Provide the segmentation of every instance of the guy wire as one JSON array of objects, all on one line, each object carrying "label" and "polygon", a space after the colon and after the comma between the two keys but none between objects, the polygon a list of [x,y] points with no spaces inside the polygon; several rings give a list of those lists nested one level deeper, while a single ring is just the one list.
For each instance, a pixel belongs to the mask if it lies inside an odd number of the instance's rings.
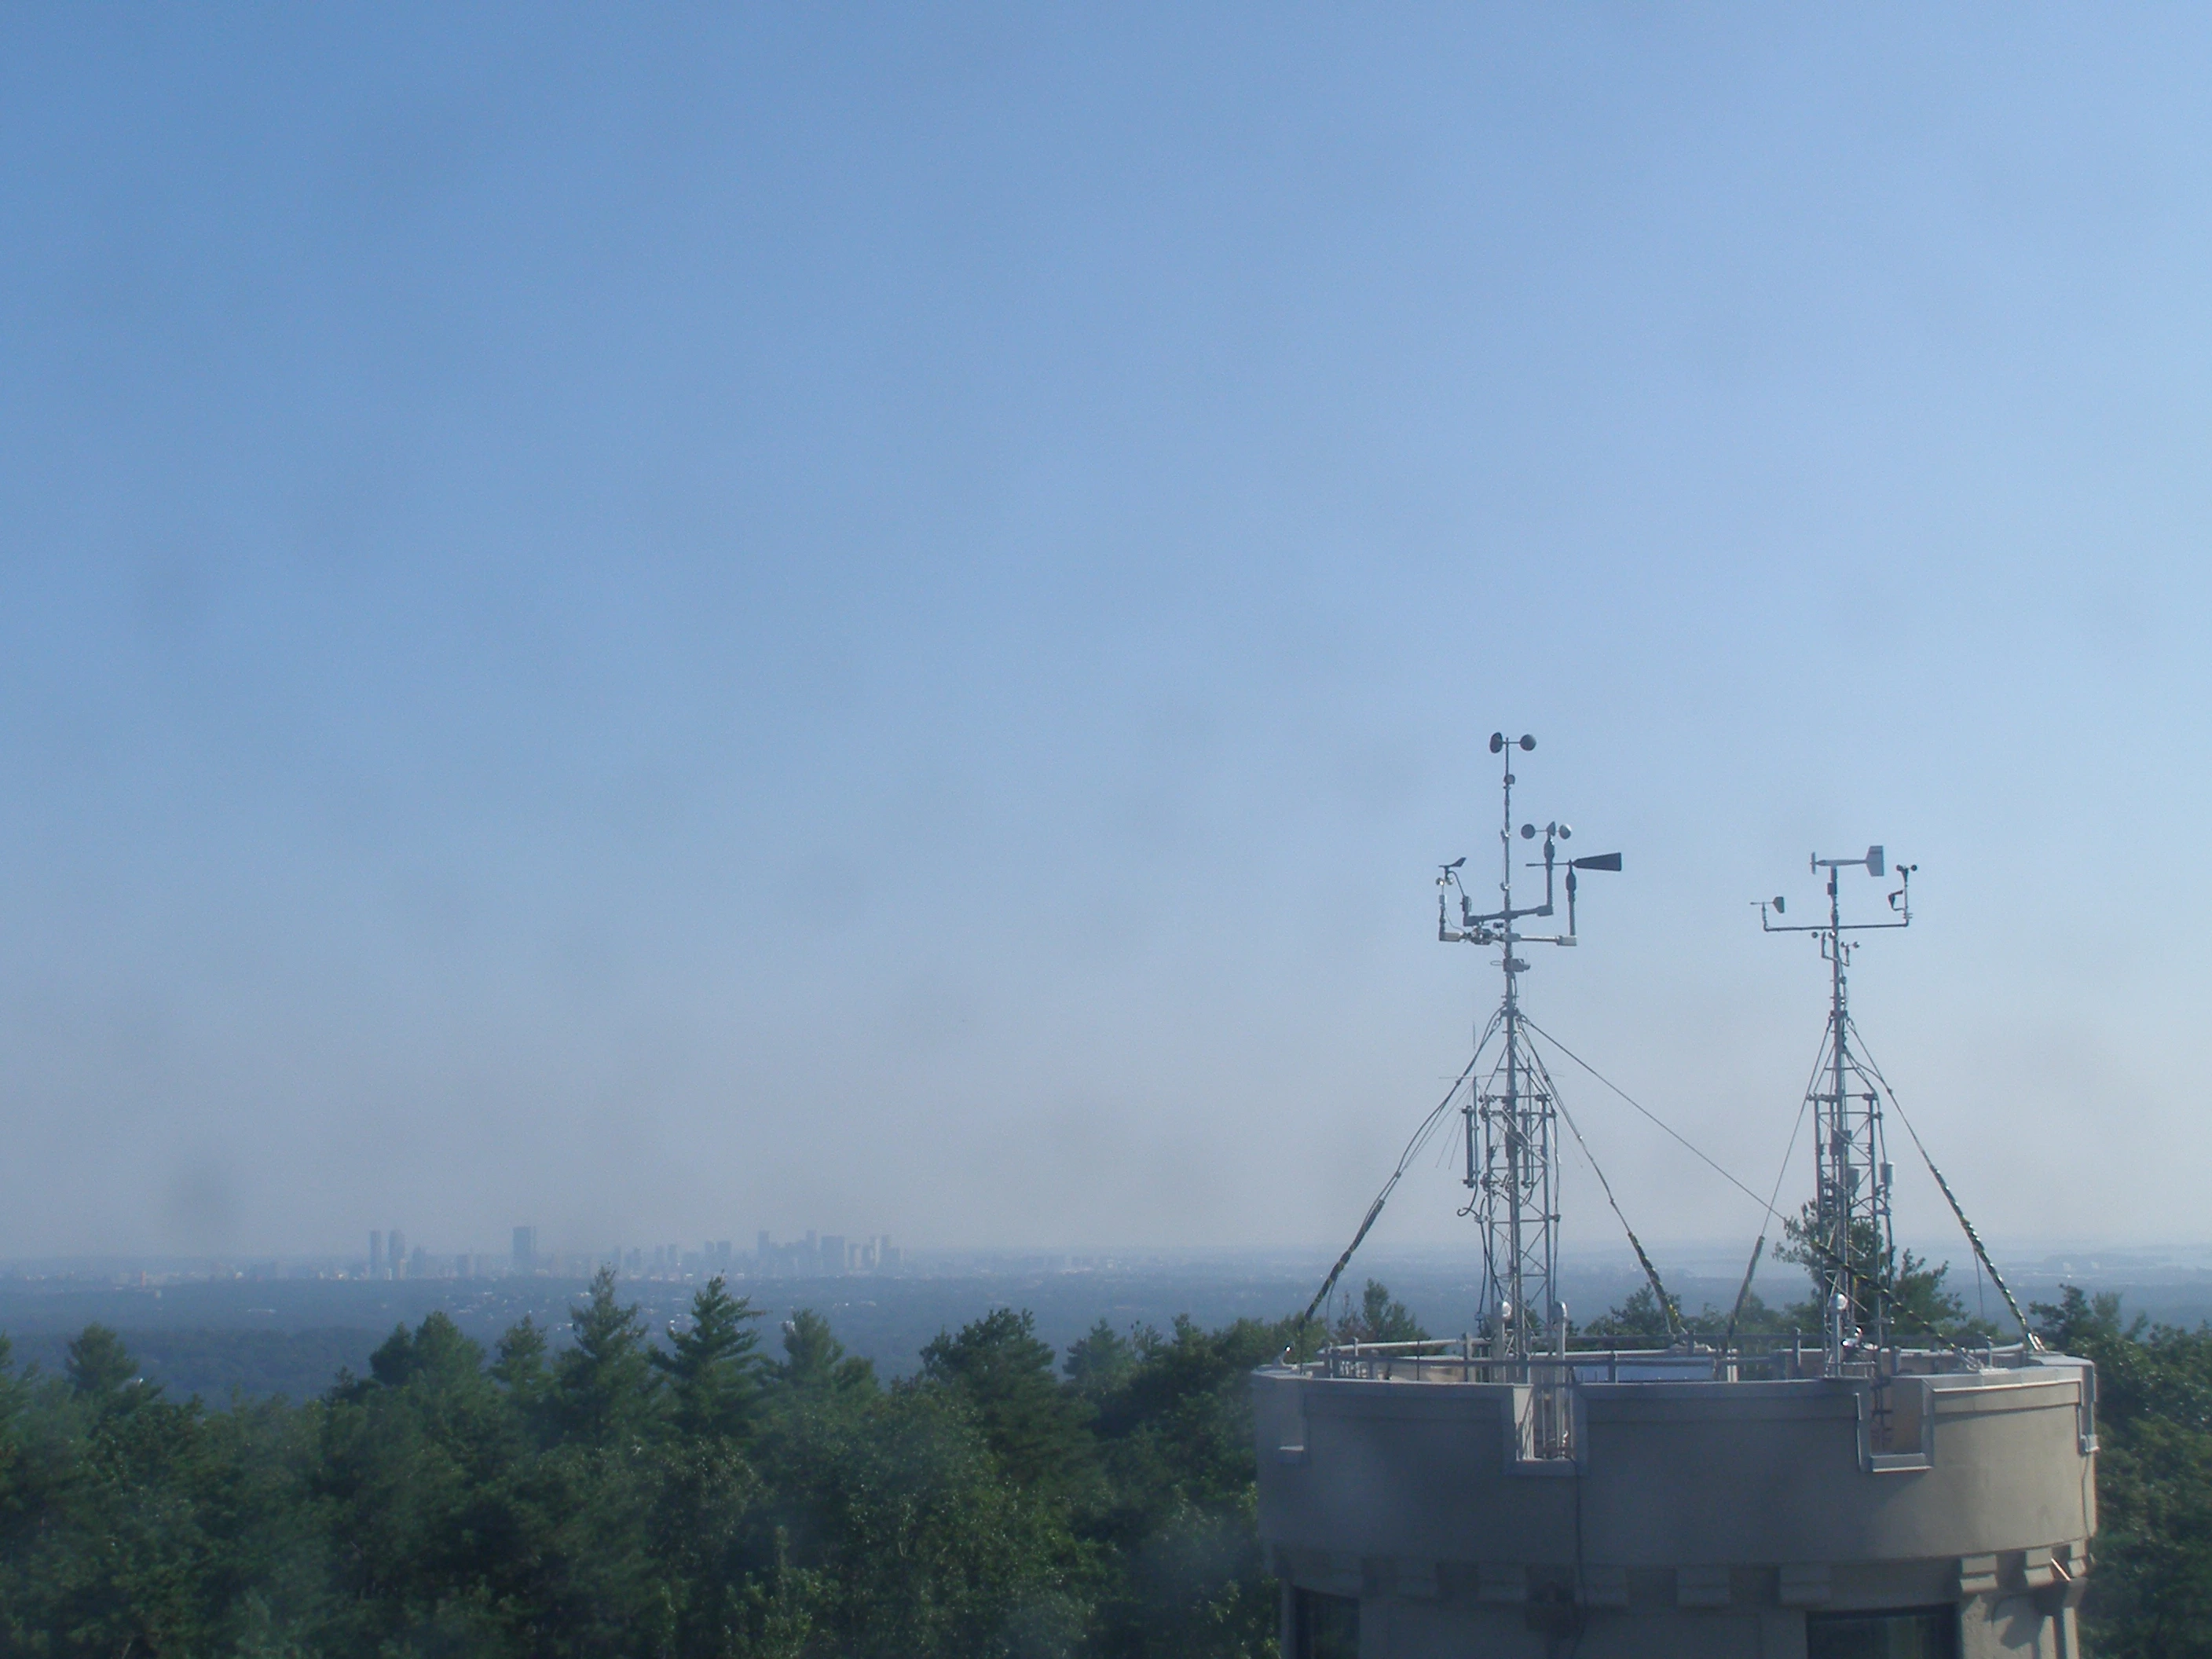
[{"label": "guy wire", "polygon": [[[1706,1164],[1729,1183],[1757,1203],[1770,1218],[1778,1222],[1785,1222],[1785,1218],[1774,1208],[1772,1200],[1760,1200],[1755,1193],[1685,1138],[1598,1072],[1547,1032],[1538,1027],[1524,1014],[1522,1018],[1522,1024],[1538,1031],[1546,1040],[1591,1075]],[[1815,1255],[1826,1260],[1832,1265],[1866,1279],[1893,1298],[1896,1293],[1895,1287],[1886,1276],[1878,1273],[1869,1273],[1837,1256],[1833,1253],[1816,1242],[1808,1240],[1805,1246]],[[1925,1328],[1928,1333],[1962,1352],[1967,1352],[1952,1339],[1929,1327]],[[1997,1276],[1984,1251],[1982,1257],[1984,1266],[1989,1267],[1994,1280]],[[1877,1071],[1873,1073],[1885,1091],[1888,1092],[1888,1087]],[[1932,1173],[1937,1173],[1939,1185],[1943,1185],[1940,1173],[1936,1171],[1931,1159],[1929,1164]],[[1906,1121],[1909,1133],[1911,1129],[1910,1122],[1899,1107],[1899,1116]],[[1959,1210],[1954,1198],[1954,1213],[1958,1213],[1964,1223],[1963,1212]],[[1969,1225],[1969,1237],[1978,1245],[1978,1240],[1972,1233]],[[2016,1307],[2007,1292],[2008,1304]],[[1800,1121],[1802,1124],[1803,1109],[1801,1103]],[[1998,1280],[2000,1291],[2004,1289],[2002,1281]],[[2027,1329],[2026,1322],[2021,1319],[2022,1328]],[[1778,1199],[1779,1182],[1775,1191]],[[1795,1137],[1793,1133],[1792,1148],[1794,1152]],[[2034,1340],[2031,1333],[2029,1340],[2033,1343]],[[1948,1197],[1948,1184],[1944,1187]],[[1785,1157],[1784,1168],[1786,1171],[1787,1160]],[[1871,1069],[1870,1058],[1868,1062]],[[1917,1145],[1917,1133],[1914,1138]]]},{"label": "guy wire", "polygon": [[[1666,1291],[1656,1269],[1617,1202],[1607,1179],[1554,1085],[1551,1091],[1553,1103],[1567,1125],[1578,1147],[1598,1180],[1607,1202],[1619,1219],[1655,1295],[1671,1342],[1681,1334],[1676,1307]],[[1551,1084],[1547,1074],[1543,1081]]]},{"label": "guy wire", "polygon": [[1499,1021],[1495,1014],[1484,1031],[1468,1063],[1442,1099],[1424,1119],[1406,1146],[1396,1167],[1380,1190],[1349,1244],[1336,1261],[1298,1322],[1301,1326],[1311,1322],[1317,1310],[1324,1304],[1349,1262],[1381,1213],[1391,1193],[1474,1071]]},{"label": "guy wire", "polygon": [[[1981,1267],[1986,1270],[2019,1326],[2029,1352],[2040,1352],[2043,1346],[1987,1251],[1977,1231],[1936,1164],[1866,1044],[1863,1033],[1859,1033],[1861,1060],[1899,1116],[1960,1224]],[[1855,1021],[1850,1029],[1858,1033]]]},{"label": "guy wire", "polygon": [[1552,1045],[1744,1194],[1771,1216],[1776,1216],[1771,1202],[1759,1200],[1757,1194],[1692,1143],[1607,1078],[1523,1012],[1519,1022],[1541,1036]]},{"label": "guy wire", "polygon": [[[1779,1188],[1785,1178],[1810,1103],[1814,1079],[1818,1077],[1826,1058],[1825,1044],[1801,1098],[1801,1103],[1767,1206],[1768,1215],[1774,1215],[1773,1204],[1778,1200]],[[1732,1341],[1749,1295],[1768,1236],[1762,1227],[1746,1270],[1722,1345],[1724,1351]]]}]

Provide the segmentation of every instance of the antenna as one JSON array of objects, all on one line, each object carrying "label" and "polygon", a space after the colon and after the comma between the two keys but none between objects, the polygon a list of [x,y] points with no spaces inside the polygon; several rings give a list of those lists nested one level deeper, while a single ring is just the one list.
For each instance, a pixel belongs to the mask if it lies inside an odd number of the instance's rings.
[{"label": "antenna", "polygon": [[1831,1006],[1823,1049],[1806,1097],[1815,1126],[1815,1188],[1808,1234],[1796,1242],[1809,1254],[1823,1288],[1824,1374],[1841,1376],[1856,1358],[1889,1342],[1894,1243],[1891,1205],[1892,1168],[1886,1153],[1880,1079],[1852,1045],[1856,1032],[1848,1010],[1848,969],[1856,945],[1847,934],[1910,927],[1910,879],[1917,865],[1894,866],[1899,885],[1887,895],[1891,920],[1845,923],[1841,919],[1841,869],[1863,867],[1872,878],[1892,873],[1882,845],[1872,845],[1858,858],[1808,858],[1813,873],[1826,871],[1830,915],[1825,922],[1783,926],[1775,919],[1787,913],[1783,895],[1760,902],[1762,930],[1770,933],[1813,933],[1831,970]]},{"label": "antenna", "polygon": [[[1477,1042],[1478,1057],[1493,1030],[1503,1036],[1498,1057],[1486,1076],[1471,1068],[1465,1119],[1465,1183],[1472,1194],[1464,1213],[1476,1214],[1483,1231],[1486,1304],[1493,1358],[1524,1360],[1565,1352],[1566,1311],[1558,1295],[1557,1097],[1548,1073],[1524,1033],[1517,980],[1531,968],[1518,949],[1529,945],[1574,945],[1577,872],[1621,870],[1620,853],[1563,859],[1560,847],[1575,834],[1570,825],[1554,820],[1543,826],[1541,857],[1522,866],[1544,871],[1544,902],[1517,908],[1514,902],[1514,753],[1533,751],[1536,740],[1528,734],[1510,742],[1499,732],[1491,736],[1490,752],[1502,756],[1501,879],[1498,909],[1479,912],[1459,876],[1464,858],[1443,867],[1439,877],[1438,939],[1501,947],[1502,1004]],[[1541,1455],[1557,1455],[1567,1435],[1562,1401],[1553,1400],[1536,1425]],[[1553,918],[1561,871],[1567,905],[1567,930],[1550,934],[1523,933],[1516,925],[1524,918]],[[1534,821],[1518,825],[1519,839],[1533,842],[1540,832]],[[1448,901],[1455,892],[1458,899],[1456,921]]]}]

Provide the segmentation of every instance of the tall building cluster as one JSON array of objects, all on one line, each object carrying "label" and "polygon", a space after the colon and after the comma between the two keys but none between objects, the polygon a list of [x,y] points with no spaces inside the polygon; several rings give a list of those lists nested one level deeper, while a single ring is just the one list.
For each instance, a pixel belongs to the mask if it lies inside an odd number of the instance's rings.
[{"label": "tall building cluster", "polygon": [[536,1225],[517,1225],[512,1229],[510,1254],[502,1267],[495,1256],[468,1253],[433,1255],[419,1244],[410,1249],[400,1229],[371,1231],[366,1276],[374,1281],[486,1277],[497,1273],[584,1276],[608,1264],[627,1277],[665,1280],[773,1277],[806,1278],[898,1273],[903,1269],[903,1255],[886,1234],[854,1237],[809,1231],[801,1239],[779,1243],[763,1229],[751,1254],[737,1249],[732,1240],[708,1240],[696,1250],[677,1244],[621,1248],[605,1255],[550,1253],[541,1249]]},{"label": "tall building cluster", "polygon": [[396,1227],[387,1233],[373,1230],[370,1234],[368,1277],[380,1281],[432,1276],[430,1261],[426,1252],[418,1246],[410,1256],[404,1232]]},{"label": "tall building cluster", "polygon": [[897,1273],[902,1267],[902,1253],[887,1234],[850,1241],[843,1235],[819,1235],[810,1230],[802,1239],[778,1244],[767,1230],[759,1231],[752,1265],[754,1276],[834,1277],[854,1273]]}]

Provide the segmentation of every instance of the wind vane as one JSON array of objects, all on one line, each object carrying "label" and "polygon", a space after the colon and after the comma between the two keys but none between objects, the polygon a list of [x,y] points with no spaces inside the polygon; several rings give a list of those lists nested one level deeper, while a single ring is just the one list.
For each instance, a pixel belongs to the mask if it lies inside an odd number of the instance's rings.
[{"label": "wind vane", "polygon": [[[1465,857],[1442,867],[1439,876],[1438,939],[1502,948],[1503,1000],[1475,1045],[1479,1057],[1494,1034],[1504,1038],[1492,1070],[1469,1089],[1465,1105],[1465,1183],[1472,1194],[1464,1212],[1475,1214],[1483,1230],[1486,1302],[1496,1357],[1524,1360],[1549,1351],[1564,1356],[1567,1328],[1566,1309],[1558,1296],[1557,1098],[1553,1082],[1523,1028],[1517,980],[1531,967],[1517,951],[1528,945],[1575,945],[1577,872],[1621,870],[1620,853],[1563,859],[1560,846],[1572,838],[1571,826],[1555,820],[1545,823],[1540,862],[1530,860],[1522,867],[1544,870],[1544,902],[1518,908],[1514,903],[1514,752],[1534,750],[1533,735],[1512,741],[1494,732],[1489,747],[1502,761],[1501,878],[1496,909],[1479,910],[1460,877]],[[1567,927],[1564,933],[1523,933],[1516,924],[1528,918],[1552,919],[1562,869]],[[1519,840],[1533,842],[1540,831],[1533,820],[1518,826]],[[1456,893],[1459,915],[1454,921],[1448,899]]]},{"label": "wind vane", "polygon": [[1893,1255],[1892,1204],[1893,1169],[1886,1150],[1880,1078],[1851,1044],[1856,1031],[1849,1014],[1847,969],[1856,946],[1846,934],[1907,927],[1911,925],[1910,879],[1917,865],[1897,865],[1898,886],[1887,896],[1891,919],[1848,923],[1841,921],[1840,870],[1857,866],[1876,879],[1890,872],[1883,846],[1873,845],[1859,858],[1809,858],[1812,872],[1827,872],[1828,919],[1810,924],[1783,925],[1773,919],[1787,914],[1784,896],[1759,902],[1763,931],[1814,934],[1831,971],[1831,1003],[1825,1045],[1807,1097],[1814,1124],[1816,1178],[1810,1244],[1823,1290],[1824,1346],[1827,1374],[1841,1375],[1848,1351],[1862,1345],[1862,1321],[1870,1324],[1873,1346],[1887,1345],[1892,1313],[1889,1274]]}]

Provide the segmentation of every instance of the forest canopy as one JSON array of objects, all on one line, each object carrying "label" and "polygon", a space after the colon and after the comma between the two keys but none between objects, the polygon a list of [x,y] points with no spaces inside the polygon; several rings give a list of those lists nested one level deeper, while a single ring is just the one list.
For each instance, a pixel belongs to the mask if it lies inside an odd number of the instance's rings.
[{"label": "forest canopy", "polygon": [[307,1403],[177,1401],[143,1380],[123,1339],[95,1324],[72,1342],[59,1375],[13,1366],[0,1337],[0,1652],[47,1656],[1255,1656],[1275,1650],[1277,1603],[1256,1544],[1247,1374],[1294,1340],[1287,1323],[1091,1330],[1059,1364],[1027,1314],[1003,1309],[929,1344],[915,1378],[886,1385],[811,1311],[772,1331],[718,1279],[698,1291],[687,1318],[657,1339],[604,1272],[573,1312],[564,1343],[524,1320],[487,1352],[440,1312],[393,1331],[367,1365]]},{"label": "forest canopy", "polygon": [[[1248,1373],[1322,1333],[1292,1321],[1120,1330],[1103,1320],[1057,1357],[1024,1312],[1002,1308],[927,1344],[916,1376],[887,1384],[812,1311],[773,1330],[717,1279],[697,1291],[687,1317],[656,1337],[605,1273],[571,1314],[563,1341],[525,1319],[487,1352],[441,1313],[394,1330],[367,1363],[304,1404],[237,1398],[223,1411],[145,1382],[125,1339],[96,1324],[79,1334],[56,1372],[15,1365],[0,1336],[0,1653],[89,1658],[167,1655],[401,1659],[405,1656],[708,1656],[1255,1659],[1277,1651],[1277,1596],[1258,1547]],[[2098,1363],[2102,1524],[2085,1613],[2087,1651],[2112,1659],[2212,1659],[2212,1334],[2124,1320],[2118,1298],[2072,1291],[2033,1311],[2045,1341]],[[1413,1314],[1372,1279],[1331,1322],[1336,1340],[1404,1340],[1420,1334]],[[1664,1331],[1649,1289],[1592,1325],[1628,1340]],[[1929,1312],[1964,1317],[1936,1269]],[[1682,1322],[1705,1341],[1723,1317],[1711,1309]],[[1758,1309],[1742,1324],[1773,1328],[1795,1311]]]}]

